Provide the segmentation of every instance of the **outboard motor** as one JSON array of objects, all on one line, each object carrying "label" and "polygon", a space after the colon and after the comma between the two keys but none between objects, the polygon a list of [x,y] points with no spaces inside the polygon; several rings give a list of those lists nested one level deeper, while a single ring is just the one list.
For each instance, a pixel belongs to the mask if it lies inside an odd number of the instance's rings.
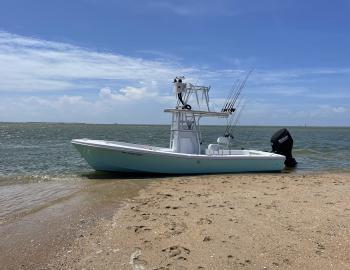
[{"label": "outboard motor", "polygon": [[295,167],[297,163],[297,162],[292,156],[293,140],[288,130],[286,129],[279,129],[271,138],[271,140],[272,152],[277,154],[284,155],[286,158],[285,162],[284,162],[287,167]]}]

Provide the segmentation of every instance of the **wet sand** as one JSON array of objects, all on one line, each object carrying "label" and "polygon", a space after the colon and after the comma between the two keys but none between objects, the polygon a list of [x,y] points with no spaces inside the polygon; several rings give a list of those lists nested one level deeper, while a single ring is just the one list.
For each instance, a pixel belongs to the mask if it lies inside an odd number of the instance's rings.
[{"label": "wet sand", "polygon": [[[149,183],[141,179],[131,180],[125,179],[117,181],[105,178],[106,174],[93,174],[87,176],[87,184],[79,187],[75,183],[75,192],[59,198],[45,202],[41,201],[35,208],[31,207],[24,211],[15,213],[1,220],[0,227],[0,269],[47,269],[49,264],[61,250],[68,250],[73,244],[75,239],[85,237],[89,230],[93,228],[100,222],[104,220],[110,220],[124,201],[137,195],[139,190],[146,186]],[[57,183],[52,183],[53,187]]]},{"label": "wet sand", "polygon": [[[26,256],[27,261],[21,260],[21,266],[1,257],[2,267],[14,269],[22,268],[27,269],[350,269],[350,173],[300,174],[284,174],[247,174],[170,177],[155,179],[148,184],[134,189],[134,198],[129,195],[119,198],[112,212],[104,217],[92,218],[109,200],[96,204],[93,211],[87,211],[83,218],[76,215],[71,224],[82,227],[66,238],[54,243],[43,242],[44,248],[35,250],[26,244],[32,256]],[[8,243],[12,248],[6,252],[14,258],[23,252],[21,235],[12,235]],[[48,230],[55,234],[60,231],[67,216],[59,215],[48,219],[61,221]],[[121,188],[119,179],[102,185],[98,193]],[[33,264],[37,256],[46,257],[39,263]],[[50,252],[44,255],[46,246]],[[48,235],[47,239],[57,239]],[[89,224],[86,220],[94,220]]]},{"label": "wet sand", "polygon": [[98,222],[84,237],[76,238],[69,249],[60,250],[47,268],[54,269],[350,269],[350,173],[338,174],[255,174],[194,176],[170,178],[154,181],[140,192],[139,196],[125,203],[115,214],[112,219]]}]

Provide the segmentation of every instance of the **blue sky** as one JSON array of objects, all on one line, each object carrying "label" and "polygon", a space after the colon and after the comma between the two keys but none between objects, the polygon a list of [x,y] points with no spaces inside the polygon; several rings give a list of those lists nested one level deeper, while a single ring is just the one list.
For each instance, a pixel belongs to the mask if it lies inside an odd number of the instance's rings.
[{"label": "blue sky", "polygon": [[212,106],[220,106],[236,78],[244,75],[247,70],[254,68],[254,72],[247,84],[244,97],[246,103],[240,124],[266,125],[350,125],[350,15],[350,1],[281,1],[275,0],[187,1],[154,0],[132,1],[92,0],[52,1],[33,1],[2,0],[0,12],[0,121],[53,121],[107,123],[168,123],[170,117],[160,112],[172,104],[171,80],[177,75],[185,75],[191,82],[211,85]]}]

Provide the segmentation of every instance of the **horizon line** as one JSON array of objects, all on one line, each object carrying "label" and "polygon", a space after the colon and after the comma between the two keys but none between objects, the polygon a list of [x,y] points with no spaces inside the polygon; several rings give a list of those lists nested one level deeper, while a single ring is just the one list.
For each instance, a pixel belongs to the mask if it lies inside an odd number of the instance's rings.
[{"label": "horizon line", "polygon": [[[0,124],[68,124],[97,125],[114,125],[135,126],[169,126],[172,124],[168,124],[142,123],[116,123],[118,122],[112,123],[96,123],[90,122],[92,123],[82,122],[75,122],[43,121],[0,121]],[[256,124],[258,125],[237,125],[237,127],[292,127],[301,127],[306,128],[310,127],[315,128],[350,128],[350,125],[346,126],[346,125],[342,126],[342,125],[291,125],[262,125]],[[225,125],[220,125],[204,124],[200,126],[227,126]]]}]

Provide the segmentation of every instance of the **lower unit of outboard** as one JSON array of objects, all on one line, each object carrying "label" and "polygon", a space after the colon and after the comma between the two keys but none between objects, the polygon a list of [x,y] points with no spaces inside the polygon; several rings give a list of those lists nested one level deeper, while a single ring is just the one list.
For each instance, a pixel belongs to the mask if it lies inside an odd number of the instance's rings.
[{"label": "lower unit of outboard", "polygon": [[284,162],[287,167],[295,167],[297,163],[297,161],[293,158],[292,153],[293,144],[293,140],[288,130],[286,129],[279,129],[271,138],[271,140],[272,152],[277,154],[284,155],[286,158],[285,162]]}]

